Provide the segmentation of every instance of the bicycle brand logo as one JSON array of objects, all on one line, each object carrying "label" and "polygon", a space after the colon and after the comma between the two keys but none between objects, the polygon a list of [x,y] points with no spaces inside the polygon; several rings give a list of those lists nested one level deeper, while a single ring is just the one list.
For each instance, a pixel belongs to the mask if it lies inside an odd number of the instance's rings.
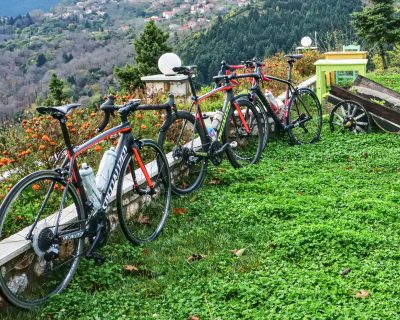
[{"label": "bicycle brand logo", "polygon": [[125,144],[122,149],[121,155],[116,164],[116,165],[109,187],[107,191],[106,196],[103,203],[102,209],[105,211],[108,206],[110,197],[116,181],[120,173],[122,164],[124,160],[127,153],[127,148]]}]

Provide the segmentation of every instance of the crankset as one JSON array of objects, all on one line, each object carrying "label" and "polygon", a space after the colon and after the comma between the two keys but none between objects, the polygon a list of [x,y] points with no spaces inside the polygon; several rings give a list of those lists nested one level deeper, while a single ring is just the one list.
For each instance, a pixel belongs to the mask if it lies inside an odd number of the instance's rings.
[{"label": "crankset", "polygon": [[213,141],[210,146],[208,152],[208,156],[212,163],[216,166],[220,165],[222,161],[222,154],[223,153],[219,152],[222,147],[221,143],[218,141]]},{"label": "crankset", "polygon": [[89,224],[88,233],[88,237],[91,247],[89,251],[93,251],[102,247],[107,243],[108,237],[110,230],[110,222],[108,218],[103,210],[102,210],[95,215],[95,216],[90,219]]}]

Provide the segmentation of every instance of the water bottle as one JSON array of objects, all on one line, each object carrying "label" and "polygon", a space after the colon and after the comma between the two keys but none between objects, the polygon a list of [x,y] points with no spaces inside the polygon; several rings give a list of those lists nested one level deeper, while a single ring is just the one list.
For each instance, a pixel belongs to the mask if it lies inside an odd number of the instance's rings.
[{"label": "water bottle", "polygon": [[265,97],[273,111],[276,115],[279,113],[278,103],[277,102],[271,91],[267,90],[265,90]]},{"label": "water bottle", "polygon": [[100,165],[98,171],[96,175],[96,182],[97,188],[101,193],[105,193],[107,188],[108,183],[113,169],[115,164],[117,154],[116,156],[115,148],[111,147],[110,149],[105,152],[101,160]]},{"label": "water bottle", "polygon": [[79,172],[82,178],[82,182],[87,195],[88,199],[92,202],[94,211],[98,210],[101,206],[100,201],[100,194],[98,190],[96,185],[94,173],[92,168],[85,163],[83,163]]},{"label": "water bottle", "polygon": [[216,131],[218,131],[219,130],[222,123],[222,121],[224,116],[224,112],[223,114],[222,110],[217,110],[214,115],[213,120],[211,124],[212,128]]},{"label": "water bottle", "polygon": [[210,138],[214,141],[217,139],[217,133],[213,127],[209,127],[208,130],[208,134]]}]

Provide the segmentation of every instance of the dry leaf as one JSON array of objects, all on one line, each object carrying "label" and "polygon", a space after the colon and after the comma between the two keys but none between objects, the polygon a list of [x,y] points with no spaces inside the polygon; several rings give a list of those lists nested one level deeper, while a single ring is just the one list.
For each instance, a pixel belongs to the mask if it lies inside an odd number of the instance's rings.
[{"label": "dry leaf", "polygon": [[238,257],[241,257],[246,249],[247,248],[243,248],[241,249],[237,249],[231,250],[232,253]]},{"label": "dry leaf", "polygon": [[138,267],[134,265],[124,265],[124,267],[123,267],[125,271],[126,272],[133,275],[143,276],[151,278],[155,277],[155,276],[151,271],[144,269]]},{"label": "dry leaf", "polygon": [[345,276],[351,272],[353,270],[350,268],[345,268],[347,269],[343,269],[340,274],[341,276]]},{"label": "dry leaf", "polygon": [[193,254],[187,258],[187,262],[191,263],[192,262],[198,260],[200,260],[206,258],[206,255],[202,254]]},{"label": "dry leaf", "polygon": [[200,320],[200,318],[194,315],[190,315],[188,318],[188,320]]},{"label": "dry leaf", "polygon": [[366,291],[362,289],[358,291],[355,295],[356,298],[361,299],[367,298],[369,296],[369,292]]},{"label": "dry leaf", "polygon": [[173,208],[172,211],[174,214],[179,216],[184,214],[187,213],[188,209],[189,208]]},{"label": "dry leaf", "polygon": [[140,271],[139,270],[136,266],[132,265],[124,265],[124,270],[128,272],[136,273]]},{"label": "dry leaf", "polygon": [[146,225],[146,224],[149,225],[150,223],[150,218],[142,214],[140,214],[137,220],[139,224]]},{"label": "dry leaf", "polygon": [[212,179],[209,181],[210,186],[211,185],[219,185],[223,183],[223,180],[216,178]]},{"label": "dry leaf", "polygon": [[15,270],[23,270],[27,268],[32,262],[35,256],[34,252],[29,254],[24,257],[24,258],[19,261],[18,262],[14,267]]}]

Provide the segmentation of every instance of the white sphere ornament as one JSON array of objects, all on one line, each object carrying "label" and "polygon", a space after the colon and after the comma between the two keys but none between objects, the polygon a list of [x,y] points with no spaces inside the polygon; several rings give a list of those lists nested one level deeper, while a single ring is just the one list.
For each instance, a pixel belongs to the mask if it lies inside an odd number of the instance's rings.
[{"label": "white sphere ornament", "polygon": [[158,63],[158,67],[161,72],[165,75],[177,75],[175,74],[177,73],[172,70],[174,67],[180,67],[182,64],[181,60],[178,55],[177,55],[173,53],[165,53],[159,58]]},{"label": "white sphere ornament", "polygon": [[302,38],[301,41],[301,45],[304,47],[310,47],[312,43],[312,39],[310,37],[306,36]]}]

